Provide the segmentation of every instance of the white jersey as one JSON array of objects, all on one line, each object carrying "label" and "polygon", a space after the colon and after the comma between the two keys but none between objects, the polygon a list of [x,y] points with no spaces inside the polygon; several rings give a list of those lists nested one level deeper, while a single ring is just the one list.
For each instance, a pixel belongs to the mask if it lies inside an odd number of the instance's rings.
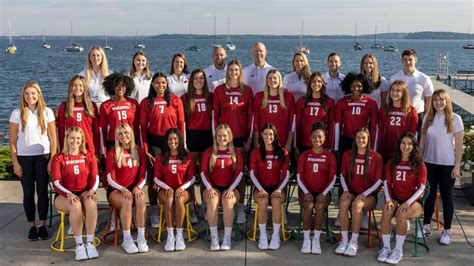
[{"label": "white jersey", "polygon": [[[96,75],[94,71],[91,71],[91,79],[89,83],[88,85],[87,83],[90,99],[97,104],[97,108],[100,108],[100,105],[104,102],[110,99],[110,97],[106,94],[104,89],[102,85],[104,78],[100,72]],[[80,76],[86,78],[86,70],[84,70],[79,73]],[[109,75],[114,72],[109,70],[108,75]]]},{"label": "white jersey", "polygon": [[336,102],[341,99],[345,96],[345,94],[342,90],[341,85],[342,80],[345,78],[345,75],[340,73],[339,72],[338,77],[334,78],[330,76],[329,72],[324,72],[323,77],[326,83],[326,94],[330,97]]},{"label": "white jersey", "polygon": [[179,97],[180,97],[187,92],[189,74],[188,74],[182,73],[184,74],[181,74],[179,78],[178,78],[176,74],[167,75],[167,80],[169,89],[171,93]]},{"label": "white jersey", "polygon": [[[140,104],[142,100],[148,96],[149,90],[150,89],[152,73],[150,73],[150,79],[146,79],[146,74],[140,75],[134,75],[133,80],[135,85],[135,89],[134,89],[129,97],[134,99],[138,101]],[[130,73],[129,76],[131,76]]]},{"label": "white jersey", "polygon": [[380,109],[382,102],[382,100],[387,103],[387,99],[381,99],[381,94],[382,92],[386,92],[388,91],[390,86],[390,82],[383,77],[381,75],[380,79],[381,83],[380,83],[379,87],[375,88],[370,94],[367,94],[367,95],[376,101],[379,109]]},{"label": "white jersey", "polygon": [[210,92],[214,92],[215,88],[220,85],[225,83],[226,79],[226,76],[227,66],[223,66],[225,67],[221,70],[216,68],[214,64],[212,64],[204,69],[208,86]]},{"label": "white jersey", "polygon": [[430,78],[425,74],[417,70],[410,76],[406,75],[403,70],[401,70],[390,78],[390,84],[397,80],[403,81],[407,84],[410,97],[412,104],[416,109],[418,113],[424,112],[425,101],[423,97],[430,97],[434,91],[434,87],[432,82]]},{"label": "white jersey", "polygon": [[254,95],[254,97],[257,92],[263,91],[265,84],[265,82],[266,76],[269,70],[273,69],[273,67],[265,62],[264,66],[262,67],[258,67],[254,64],[244,67],[243,72],[243,76],[244,84],[251,87]]},{"label": "white jersey", "polygon": [[303,76],[299,77],[298,76],[296,72],[292,72],[284,76],[283,81],[283,87],[293,94],[294,98],[294,99],[298,99],[301,97],[306,95],[307,90],[307,86],[305,78]]}]

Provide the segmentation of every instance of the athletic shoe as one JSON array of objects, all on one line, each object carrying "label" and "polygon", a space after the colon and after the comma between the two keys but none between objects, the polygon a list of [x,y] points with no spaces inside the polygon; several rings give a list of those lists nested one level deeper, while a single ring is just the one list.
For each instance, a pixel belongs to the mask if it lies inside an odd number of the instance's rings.
[{"label": "athletic shoe", "polygon": [[88,259],[88,257],[85,246],[82,244],[78,245],[76,245],[75,254],[75,260],[79,261]]},{"label": "athletic shoe", "polygon": [[185,249],[186,247],[184,239],[182,235],[180,237],[179,235],[177,236],[176,237],[175,250],[178,251],[186,250]]},{"label": "athletic shoe", "polygon": [[151,219],[151,227],[154,228],[158,228],[160,225],[160,218],[157,212],[156,212],[152,214]]},{"label": "athletic shoe", "polygon": [[72,236],[74,234],[71,226],[69,226],[67,231],[67,235]]},{"label": "athletic shoe", "polygon": [[425,224],[423,227],[423,228],[425,235],[426,236],[430,236],[431,234],[431,225],[429,224]]},{"label": "athletic shoe", "polygon": [[175,250],[175,238],[170,236],[168,236],[167,239],[164,249],[165,251],[170,252]]},{"label": "athletic shoe", "polygon": [[268,242],[268,238],[266,234],[262,234],[259,239],[258,248],[261,250],[267,250],[269,247]]},{"label": "athletic shoe", "polygon": [[442,234],[441,235],[441,239],[440,237],[439,243],[445,245],[449,245],[450,243],[450,232],[447,230],[443,230]]},{"label": "athletic shoe", "polygon": [[280,237],[274,237],[272,234],[272,237],[270,241],[269,248],[271,250],[276,250],[280,248]]},{"label": "athletic shoe", "polygon": [[41,225],[40,227],[39,225],[38,231],[38,235],[40,240],[45,240],[49,238],[49,235],[47,230],[45,226],[46,225]]},{"label": "athletic shoe", "polygon": [[88,242],[85,247],[86,249],[88,258],[91,259],[99,257],[98,251],[97,250],[95,246],[90,242]]},{"label": "athletic shoe", "polygon": [[219,237],[217,236],[211,236],[211,243],[210,250],[212,251],[216,251],[220,250],[219,239]]},{"label": "athletic shoe", "polygon": [[139,239],[141,240],[137,240],[137,244],[138,252],[141,253],[145,253],[149,251],[149,246],[148,248],[147,241],[144,239]]},{"label": "athletic shoe", "polygon": [[191,224],[195,224],[198,223],[198,219],[196,215],[195,209],[191,206],[190,209],[190,220]]},{"label": "athletic shoe", "polygon": [[391,253],[389,257],[387,258],[385,262],[391,264],[397,264],[403,259],[403,255],[402,251],[398,250],[399,249],[394,249]]},{"label": "athletic shoe", "polygon": [[28,235],[28,240],[33,241],[35,241],[39,239],[38,230],[35,226],[31,226],[33,227],[30,227]]},{"label": "athletic shoe", "polygon": [[348,243],[343,241],[341,241],[338,246],[335,250],[334,252],[337,254],[341,255],[344,254],[345,251],[347,247]]},{"label": "athletic shoe", "polygon": [[315,238],[313,237],[311,245],[311,253],[314,254],[320,254],[322,253],[320,243],[318,238]]},{"label": "athletic shoe", "polygon": [[122,247],[125,251],[125,252],[129,254],[133,254],[138,253],[138,249],[133,240],[127,240],[122,242]]},{"label": "athletic shoe", "polygon": [[391,252],[390,248],[384,247],[378,252],[378,255],[377,260],[380,262],[386,262],[387,258],[390,256]]},{"label": "athletic shoe", "polygon": [[227,251],[231,249],[231,239],[229,235],[229,237],[225,236],[224,235],[222,243],[220,247],[220,250]]},{"label": "athletic shoe", "polygon": [[369,225],[369,219],[368,212],[364,211],[362,217],[361,224],[361,228],[364,229],[368,229]]},{"label": "athletic shoe", "polygon": [[246,222],[246,215],[244,209],[244,205],[242,204],[237,204],[237,224],[245,224]]},{"label": "athletic shoe", "polygon": [[357,255],[358,245],[359,244],[355,243],[349,242],[344,253],[343,252],[344,256],[346,256],[353,257]]},{"label": "athletic shoe", "polygon": [[312,253],[310,252],[312,251],[311,244],[311,240],[307,239],[306,238],[303,242],[301,249],[301,253],[306,254]]}]

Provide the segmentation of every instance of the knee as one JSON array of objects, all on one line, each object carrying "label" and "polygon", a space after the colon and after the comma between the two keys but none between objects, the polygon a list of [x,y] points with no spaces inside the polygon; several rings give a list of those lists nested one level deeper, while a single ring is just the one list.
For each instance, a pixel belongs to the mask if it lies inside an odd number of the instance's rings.
[{"label": "knee", "polygon": [[77,202],[73,202],[70,206],[70,213],[73,214],[82,214],[82,205],[80,201],[75,201]]},{"label": "knee", "polygon": [[350,204],[350,200],[342,200],[339,202],[339,206],[340,210],[345,210],[346,212],[349,208]]},{"label": "knee", "polygon": [[397,223],[399,222],[403,222],[407,220],[407,215],[405,213],[401,212],[397,212],[396,217]]},{"label": "knee", "polygon": [[351,208],[353,212],[354,211],[357,212],[361,212],[364,206],[364,202],[362,201],[353,201],[352,204]]}]

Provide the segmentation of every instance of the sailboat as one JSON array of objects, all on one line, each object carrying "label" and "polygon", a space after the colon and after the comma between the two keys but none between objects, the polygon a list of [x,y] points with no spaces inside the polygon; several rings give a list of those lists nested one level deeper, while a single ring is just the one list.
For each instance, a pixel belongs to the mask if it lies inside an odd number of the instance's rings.
[{"label": "sailboat", "polygon": [[[389,46],[385,46],[383,49],[384,51],[389,52],[396,52],[398,51],[398,47],[394,45],[387,45]],[[388,34],[389,32],[390,34],[390,31],[391,23],[389,22]]]},{"label": "sailboat", "polygon": [[187,49],[186,47],[186,51],[198,51],[202,50],[196,45],[192,45],[191,43],[192,33],[192,27],[190,23],[189,28],[189,45]]},{"label": "sailboat", "polygon": [[16,52],[17,48],[13,42],[12,37],[11,31],[11,27],[10,20],[9,21],[9,44],[7,46],[6,50],[5,50],[7,54],[13,55]]},{"label": "sailboat", "polygon": [[113,47],[109,45],[108,44],[108,35],[107,30],[105,36],[106,44],[105,42],[104,50],[113,50]]},{"label": "sailboat", "polygon": [[358,42],[357,41],[357,22],[355,25],[354,45],[354,50],[362,50],[363,48],[362,44]]},{"label": "sailboat", "polygon": [[81,46],[77,44],[74,44],[73,39],[73,25],[71,20],[70,24],[71,34],[71,44],[63,49],[67,52],[83,52],[84,50],[85,49]]},{"label": "sailboat", "polygon": [[382,45],[378,43],[377,42],[377,26],[375,26],[374,42],[374,44],[370,46],[370,48],[375,49],[382,49],[384,48],[383,45]]},{"label": "sailboat", "polygon": [[214,48],[221,47],[222,47],[222,45],[218,43],[217,44],[216,37],[216,16],[214,16],[214,38],[212,47]]},{"label": "sailboat", "polygon": [[134,46],[133,44],[132,48],[140,49],[144,49],[146,46],[145,47],[144,43],[140,42],[137,40],[138,36],[138,27],[137,29],[135,38],[134,42]]},{"label": "sailboat", "polygon": [[298,52],[302,52],[306,54],[309,54],[310,52],[310,48],[303,45],[303,40],[304,24],[304,19],[302,22],[300,38],[300,43],[299,47],[296,48],[297,53]]},{"label": "sailboat", "polygon": [[235,44],[230,41],[230,17],[228,17],[228,31],[227,42],[226,46],[227,50],[231,50],[232,51],[236,49],[236,48]]},{"label": "sailboat", "polygon": [[51,45],[45,41],[44,29],[42,32],[42,36],[43,42],[41,47],[45,49],[50,49],[51,47]]},{"label": "sailboat", "polygon": [[469,26],[469,33],[467,41],[467,44],[463,46],[463,49],[474,49],[474,44],[472,43],[470,43],[471,33],[471,29]]}]

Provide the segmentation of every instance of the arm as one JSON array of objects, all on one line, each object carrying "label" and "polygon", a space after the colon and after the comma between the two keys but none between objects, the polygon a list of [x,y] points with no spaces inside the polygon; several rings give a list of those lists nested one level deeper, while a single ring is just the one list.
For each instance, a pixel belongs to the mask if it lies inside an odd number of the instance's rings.
[{"label": "arm", "polygon": [[121,186],[116,179],[116,164],[115,159],[116,161],[114,149],[111,149],[108,153],[106,157],[106,173],[108,185],[109,185],[114,189],[120,191],[121,191],[126,187]]},{"label": "arm", "polygon": [[259,174],[258,171],[258,160],[260,160],[259,156],[258,155],[258,149],[255,149],[251,151],[249,164],[250,172],[250,177],[253,184],[254,184],[258,191],[264,190],[263,189],[263,188],[259,181],[258,180],[257,175]]},{"label": "arm", "polygon": [[296,145],[298,148],[301,144],[301,139],[302,133],[301,135],[302,127],[302,118],[304,110],[303,107],[302,101],[298,100],[296,104],[295,116],[296,130],[295,139],[297,144]]},{"label": "arm", "polygon": [[253,103],[253,109],[254,107],[253,114],[253,131],[254,143],[254,147],[259,147],[258,139],[259,135],[260,127],[260,117],[259,115],[262,110],[261,109],[261,99],[259,102],[259,98],[261,97],[256,97],[254,102]]},{"label": "arm", "polygon": [[370,113],[370,130],[371,136],[375,136],[371,138],[371,146],[375,151],[375,142],[377,138],[377,132],[378,118],[378,114],[377,103],[374,101],[372,101]]},{"label": "arm", "polygon": [[19,123],[9,122],[9,145],[11,157],[15,175],[16,175],[21,178],[23,173],[21,165],[19,163],[17,155],[17,146],[19,127]]},{"label": "arm", "polygon": [[309,191],[303,181],[305,173],[305,165],[306,159],[305,154],[307,153],[304,153],[300,155],[297,162],[297,182],[299,187],[305,194],[309,193]]},{"label": "arm", "polygon": [[65,197],[71,192],[67,189],[61,184],[62,182],[61,164],[61,160],[59,156],[55,156],[52,158],[51,171],[51,178],[53,185],[54,190],[59,194]]},{"label": "arm", "polygon": [[[93,107],[94,116],[92,119],[92,126],[93,140],[94,144],[95,154],[99,154],[100,146],[100,142],[99,123],[99,114],[95,103],[93,102],[92,101]],[[61,138],[60,141],[61,143]]]},{"label": "arm", "polygon": [[62,151],[64,143],[65,133],[65,126],[66,128],[65,121],[65,104],[61,104],[58,109],[58,139],[59,149]]},{"label": "arm", "polygon": [[459,177],[460,175],[460,169],[463,152],[463,143],[464,131],[461,130],[461,131],[454,133],[455,151],[455,162],[454,167],[452,171],[451,176],[453,179]]},{"label": "arm", "polygon": [[138,180],[135,187],[142,189],[147,182],[147,158],[143,150],[138,146],[136,146],[137,150],[139,154],[139,163]]},{"label": "arm", "polygon": [[90,166],[89,173],[88,183],[89,185],[89,190],[91,190],[94,192],[96,192],[98,188],[99,184],[99,181],[98,168],[96,156],[91,152],[89,155],[89,168]]},{"label": "arm", "polygon": [[325,196],[332,190],[336,181],[337,177],[337,164],[335,156],[332,153],[330,156],[329,164],[330,162],[329,171],[329,177],[325,186],[322,193]]},{"label": "arm", "polygon": [[339,143],[340,133],[341,135],[340,129],[342,125],[342,101],[344,98],[339,101],[338,102],[336,106],[336,113],[334,131],[334,150],[337,151],[339,150]]},{"label": "arm", "polygon": [[171,187],[166,184],[162,179],[163,175],[163,169],[164,167],[161,162],[161,157],[162,156],[158,155],[155,161],[154,168],[154,183],[164,190],[167,190],[171,188]]},{"label": "arm", "polygon": [[186,170],[186,173],[187,181],[178,188],[180,188],[184,190],[188,189],[190,187],[194,184],[195,180],[195,174],[194,176],[195,170],[195,165],[192,157],[190,153],[188,153],[188,162],[189,160],[188,166]]},{"label": "arm", "polygon": [[291,148],[297,144],[293,145],[293,138],[294,134],[296,131],[296,120],[295,105],[294,100],[292,95],[288,92],[289,97],[288,106],[287,104],[289,119],[289,131],[287,139],[285,144],[285,148],[289,151],[291,151]]},{"label": "arm", "polygon": [[177,99],[177,107],[176,105],[177,111],[177,120],[178,118],[177,124],[178,128],[181,132],[184,140],[185,138],[186,140],[185,133],[186,135],[185,126],[185,117],[183,104],[180,98],[178,96]]},{"label": "arm", "polygon": [[432,96],[426,96],[428,97],[424,97],[424,113],[425,115],[428,109],[429,111],[429,109],[431,102]]},{"label": "arm", "polygon": [[232,191],[237,187],[242,179],[243,173],[243,159],[242,154],[240,151],[236,150],[236,154],[237,160],[235,169],[234,174],[234,180],[231,185],[230,184],[229,190]]},{"label": "arm", "polygon": [[107,128],[108,124],[107,119],[107,112],[106,112],[104,104],[103,103],[100,107],[99,124],[99,133],[100,145],[99,150],[100,148],[100,153],[105,155],[106,153],[105,145],[106,141]]},{"label": "arm", "polygon": [[213,187],[208,178],[210,175],[209,163],[210,157],[210,150],[207,150],[203,155],[201,159],[201,165],[200,163],[201,169],[201,174],[200,172],[201,179],[206,189],[211,190],[212,188]]},{"label": "arm", "polygon": [[278,185],[278,190],[282,191],[286,186],[288,183],[290,178],[289,163],[289,156],[288,151],[285,150],[284,154],[284,158],[281,169],[280,177],[280,181]]},{"label": "arm", "polygon": [[327,102],[327,107],[328,119],[326,127],[328,128],[329,145],[327,146],[331,149],[333,149],[335,144],[335,132],[334,134],[335,126],[335,116],[336,118],[335,109],[335,105],[333,100],[329,98]]}]

